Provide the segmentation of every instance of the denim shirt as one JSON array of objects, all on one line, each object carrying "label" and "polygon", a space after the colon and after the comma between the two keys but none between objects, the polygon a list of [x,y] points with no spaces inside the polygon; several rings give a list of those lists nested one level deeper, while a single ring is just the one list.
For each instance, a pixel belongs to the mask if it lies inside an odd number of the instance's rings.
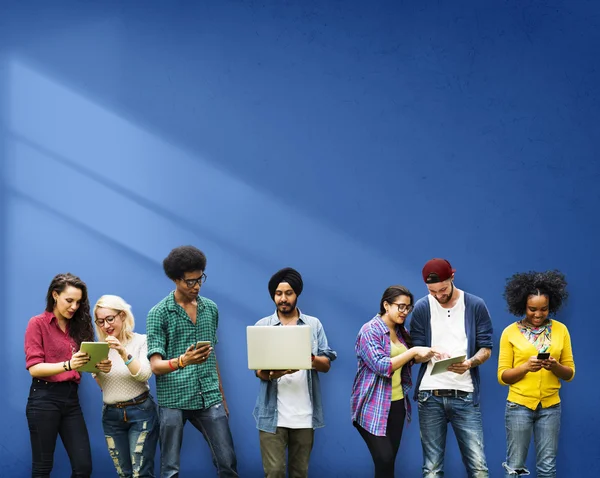
[{"label": "denim shirt", "polygon": [[[259,430],[271,433],[276,433],[278,419],[277,402],[277,381],[266,381],[261,379],[259,393],[253,413]],[[323,327],[318,318],[303,314],[299,311],[300,316],[297,325],[309,325],[312,329],[312,354],[316,356],[326,356],[331,361],[336,359],[338,353],[329,348],[327,338]],[[309,395],[311,399],[313,411],[313,428],[324,427],[323,410],[318,372],[313,369],[308,371],[307,376]],[[256,323],[257,326],[282,326],[276,311],[273,315],[263,318]]]}]

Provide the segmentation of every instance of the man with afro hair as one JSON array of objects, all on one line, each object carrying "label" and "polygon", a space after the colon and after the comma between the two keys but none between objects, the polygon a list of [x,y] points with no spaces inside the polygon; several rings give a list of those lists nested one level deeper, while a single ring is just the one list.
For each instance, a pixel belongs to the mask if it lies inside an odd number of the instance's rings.
[{"label": "man with afro hair", "polygon": [[179,477],[180,455],[185,422],[189,420],[193,426],[201,432],[209,445],[219,477],[238,477],[236,456],[228,421],[229,415],[224,395],[217,362],[213,349],[217,342],[217,332],[219,315],[216,303],[199,295],[200,289],[206,278],[206,258],[203,252],[193,246],[182,246],[172,250],[163,262],[164,273],[175,284],[175,290],[150,310],[147,320],[148,354],[153,372],[156,376],[157,395],[159,408],[161,464],[161,478]]}]

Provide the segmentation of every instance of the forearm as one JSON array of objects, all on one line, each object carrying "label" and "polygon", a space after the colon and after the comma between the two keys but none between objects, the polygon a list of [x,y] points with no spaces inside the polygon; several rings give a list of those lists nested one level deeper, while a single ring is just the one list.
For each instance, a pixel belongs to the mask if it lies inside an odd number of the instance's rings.
[{"label": "forearm", "polygon": [[315,356],[312,362],[312,368],[319,372],[323,373],[327,373],[329,371],[331,366],[329,358],[325,356]]},{"label": "forearm", "polygon": [[521,380],[526,376],[529,371],[526,366],[528,364],[524,364],[504,371],[501,376],[501,380],[505,383],[509,385],[515,384]]},{"label": "forearm", "polygon": [[[132,361],[127,365],[128,369],[132,375],[137,375],[141,368],[141,365],[139,360],[135,357],[133,357]],[[127,362],[127,357],[125,357],[125,362]]]},{"label": "forearm", "polygon": [[491,354],[491,349],[487,348],[482,348],[478,350],[478,351],[474,356],[469,359],[470,364],[470,368],[473,368],[478,366],[482,364],[490,358]]},{"label": "forearm", "polygon": [[177,357],[167,360],[163,359],[159,356],[153,356],[150,361],[152,373],[156,375],[163,375],[174,372],[180,368],[179,357]]},{"label": "forearm", "polygon": [[[29,372],[32,377],[39,378],[54,376],[71,369],[69,361],[54,363],[41,363],[34,365],[29,368]],[[64,368],[66,364],[67,369]]]},{"label": "forearm", "polygon": [[555,375],[555,376],[562,380],[569,380],[572,378],[573,374],[574,373],[572,368],[563,365],[557,362],[555,366],[549,370]]},{"label": "forearm", "polygon": [[391,358],[392,370],[394,372],[399,369],[404,365],[414,359],[415,359],[415,353],[413,349],[410,349],[405,352],[395,357]]}]

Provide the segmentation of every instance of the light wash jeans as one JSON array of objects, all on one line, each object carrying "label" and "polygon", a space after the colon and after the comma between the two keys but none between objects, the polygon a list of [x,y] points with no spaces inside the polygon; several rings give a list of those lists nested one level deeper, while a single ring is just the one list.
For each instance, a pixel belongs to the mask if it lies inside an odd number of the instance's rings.
[{"label": "light wash jeans", "polygon": [[160,435],[161,461],[161,478],[179,478],[180,460],[180,452],[183,438],[184,424],[189,420],[194,427],[201,432],[209,445],[217,472],[219,478],[238,478],[236,456],[227,416],[222,402],[207,409],[193,410],[184,410],[159,407]]},{"label": "light wash jeans", "polygon": [[536,453],[537,478],[556,478],[556,459],[560,427],[561,411],[561,403],[547,408],[542,408],[541,404],[534,410],[507,400],[505,412],[505,420],[507,443],[507,459],[503,465],[506,478],[513,478],[520,475],[529,475],[529,471],[526,466],[526,461],[532,435],[533,433]]},{"label": "light wash jeans", "polygon": [[469,478],[488,478],[489,475],[485,457],[481,411],[478,405],[474,405],[472,392],[463,397],[441,397],[435,396],[429,391],[419,391],[418,396],[418,403],[419,419],[424,462],[423,467],[423,478],[444,477],[443,469],[448,422],[452,425]]},{"label": "light wash jeans", "polygon": [[102,423],[109,452],[115,466],[119,478],[154,478],[154,464],[159,431],[159,425],[156,404],[151,396],[145,401],[137,405],[128,406],[124,409],[103,405]]}]

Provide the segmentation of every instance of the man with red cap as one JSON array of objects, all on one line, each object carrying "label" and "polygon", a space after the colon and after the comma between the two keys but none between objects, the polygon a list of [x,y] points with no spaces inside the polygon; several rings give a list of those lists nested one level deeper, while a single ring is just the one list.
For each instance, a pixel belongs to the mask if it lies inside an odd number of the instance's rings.
[{"label": "man with red cap", "polygon": [[491,355],[493,330],[490,315],[484,301],[478,297],[454,287],[455,271],[447,260],[436,258],[426,262],[421,274],[430,294],[416,302],[410,326],[410,332],[415,346],[435,347],[445,358],[465,356],[464,360],[449,366],[446,372],[432,374],[434,361],[421,364],[415,388],[414,399],[418,401],[419,420],[424,460],[423,477],[443,476],[444,455],[448,422],[452,425],[469,478],[485,478],[489,476],[485,456],[481,412],[479,406],[479,368]]},{"label": "man with red cap", "polygon": [[255,373],[260,380],[260,389],[254,412],[259,435],[261,453],[265,478],[286,478],[286,450],[287,449],[289,474],[290,478],[307,478],[310,455],[314,439],[314,429],[324,426],[320,385],[318,372],[327,373],[330,368],[330,362],[338,356],[329,346],[322,324],[317,318],[303,314],[297,307],[297,300],[303,289],[303,282],[300,273],[291,268],[284,268],[274,274],[269,281],[268,288],[270,295],[276,306],[275,313],[258,321],[257,326],[285,326],[308,325],[312,330],[312,370],[291,371],[259,370]]}]

